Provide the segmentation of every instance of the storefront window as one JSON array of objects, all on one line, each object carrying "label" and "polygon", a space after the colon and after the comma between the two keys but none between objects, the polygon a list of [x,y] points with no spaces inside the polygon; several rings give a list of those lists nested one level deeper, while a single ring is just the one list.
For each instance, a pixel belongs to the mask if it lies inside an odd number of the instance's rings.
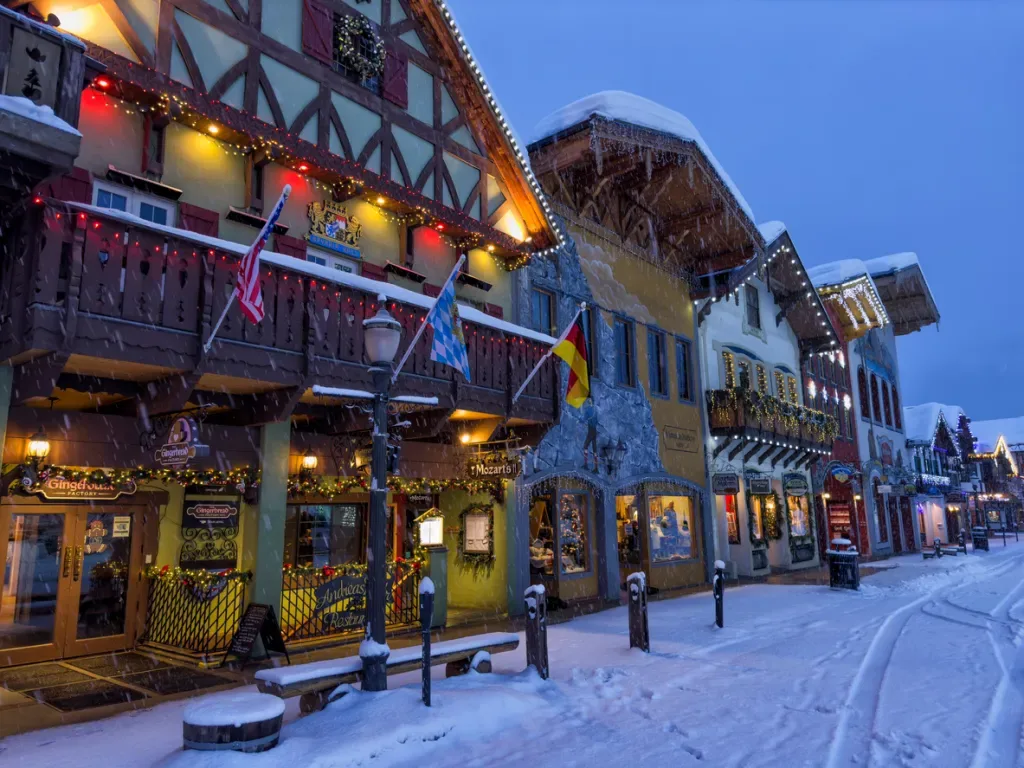
[{"label": "storefront window", "polygon": [[789,516],[790,536],[806,536],[810,533],[809,522],[808,499],[806,495],[798,496],[787,496],[787,507]]},{"label": "storefront window", "polygon": [[616,520],[619,561],[624,564],[639,566],[641,562],[640,556],[639,513],[636,496],[632,495],[616,496]]},{"label": "storefront window", "polygon": [[365,504],[316,504],[288,505],[286,518],[285,561],[294,565],[319,567],[362,562],[365,553],[366,513]]},{"label": "storefront window", "polygon": [[552,576],[554,572],[554,530],[552,524],[552,499],[550,495],[539,495],[532,499],[530,511],[530,533],[531,537],[530,552],[530,572],[532,577]]},{"label": "storefront window", "polygon": [[737,500],[736,495],[727,495],[724,497],[725,501],[726,514],[728,533],[728,540],[730,544],[737,544],[741,543],[738,523]]},{"label": "storefront window", "polygon": [[887,512],[886,505],[886,497],[878,491],[879,482],[877,478],[874,480],[875,492],[875,506],[874,515],[878,540],[882,543],[888,542],[888,531],[885,518]]},{"label": "storefront window", "polygon": [[763,543],[768,537],[778,538],[778,520],[775,494],[771,495],[752,495],[748,497],[750,509],[752,533],[754,539],[759,540]]},{"label": "storefront window", "polygon": [[561,495],[559,513],[559,543],[561,551],[561,573],[566,574],[582,573],[588,571],[588,529],[589,525],[588,504],[588,497],[581,493],[567,493]]},{"label": "storefront window", "polygon": [[690,496],[649,496],[651,561],[655,563],[689,559],[695,556],[693,550],[693,502]]}]

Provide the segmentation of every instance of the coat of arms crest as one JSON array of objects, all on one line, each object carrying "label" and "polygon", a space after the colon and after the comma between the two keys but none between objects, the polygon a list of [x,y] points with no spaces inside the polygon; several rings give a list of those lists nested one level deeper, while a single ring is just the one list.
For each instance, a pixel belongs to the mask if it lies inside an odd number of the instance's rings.
[{"label": "coat of arms crest", "polygon": [[312,202],[307,210],[311,225],[307,240],[313,244],[351,256],[359,256],[358,247],[362,226],[357,217],[349,215],[346,208],[330,201]]}]

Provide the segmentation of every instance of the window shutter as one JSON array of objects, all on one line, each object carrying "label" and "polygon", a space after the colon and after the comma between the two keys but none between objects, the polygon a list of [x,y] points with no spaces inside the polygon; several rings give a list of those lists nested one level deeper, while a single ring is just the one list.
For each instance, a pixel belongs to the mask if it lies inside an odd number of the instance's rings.
[{"label": "window shutter", "polygon": [[302,44],[303,52],[329,65],[333,63],[333,16],[329,8],[319,0],[303,0],[302,33]]},{"label": "window shutter", "polygon": [[277,252],[305,261],[307,254],[307,242],[302,239],[280,234],[275,236],[275,248]]},{"label": "window shutter", "polygon": [[408,84],[408,57],[403,53],[398,52],[388,49],[386,53],[383,76],[382,94],[385,99],[403,108],[408,108],[409,101]]},{"label": "window shutter", "polygon": [[50,180],[38,186],[34,192],[45,198],[53,198],[64,201],[88,204],[92,203],[92,177],[90,171],[74,166],[68,174]]},{"label": "window shutter", "polygon": [[179,219],[182,228],[200,234],[213,237],[219,237],[219,214],[215,211],[206,209],[190,204],[182,202],[179,206]]},{"label": "window shutter", "polygon": [[503,308],[498,305],[488,303],[484,305],[484,310],[487,315],[500,319],[504,318],[503,317]]},{"label": "window shutter", "polygon": [[374,280],[383,282],[387,282],[387,274],[384,269],[374,264],[364,261],[361,265],[361,276]]}]

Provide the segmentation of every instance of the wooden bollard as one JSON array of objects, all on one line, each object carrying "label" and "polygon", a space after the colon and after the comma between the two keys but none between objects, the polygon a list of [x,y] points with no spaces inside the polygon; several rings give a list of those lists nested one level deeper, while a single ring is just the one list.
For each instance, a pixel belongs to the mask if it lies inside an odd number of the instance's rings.
[{"label": "wooden bollard", "polygon": [[544,585],[532,585],[524,591],[524,598],[526,610],[526,637],[527,665],[535,668],[542,679],[548,679],[549,675],[546,612],[546,595]]},{"label": "wooden bollard", "polygon": [[629,630],[629,636],[630,648],[637,647],[646,653],[650,653],[649,625],[648,621],[646,576],[645,572],[637,572],[629,575],[627,579]]}]

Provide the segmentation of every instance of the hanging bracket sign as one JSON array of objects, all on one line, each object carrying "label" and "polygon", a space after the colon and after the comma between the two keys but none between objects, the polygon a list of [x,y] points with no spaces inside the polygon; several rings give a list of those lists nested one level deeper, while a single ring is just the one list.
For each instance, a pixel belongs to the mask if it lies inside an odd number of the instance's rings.
[{"label": "hanging bracket sign", "polygon": [[194,458],[208,455],[210,449],[199,441],[199,426],[193,418],[186,416],[180,416],[173,421],[165,444],[155,450],[155,461],[164,468],[183,469]]},{"label": "hanging bracket sign", "polygon": [[719,473],[712,476],[712,490],[715,495],[732,495],[739,493],[739,475],[736,473]]},{"label": "hanging bracket sign", "polygon": [[519,476],[522,470],[522,461],[519,455],[508,455],[502,452],[476,454],[469,460],[468,467],[469,477],[475,479],[513,479]]},{"label": "hanging bracket sign", "polygon": [[806,495],[809,491],[807,480],[803,475],[795,474],[785,475],[783,486],[786,494],[790,496],[799,496]]},{"label": "hanging bracket sign", "polygon": [[765,477],[749,476],[746,481],[748,494],[753,495],[770,495],[772,492],[772,481],[770,477]]}]

